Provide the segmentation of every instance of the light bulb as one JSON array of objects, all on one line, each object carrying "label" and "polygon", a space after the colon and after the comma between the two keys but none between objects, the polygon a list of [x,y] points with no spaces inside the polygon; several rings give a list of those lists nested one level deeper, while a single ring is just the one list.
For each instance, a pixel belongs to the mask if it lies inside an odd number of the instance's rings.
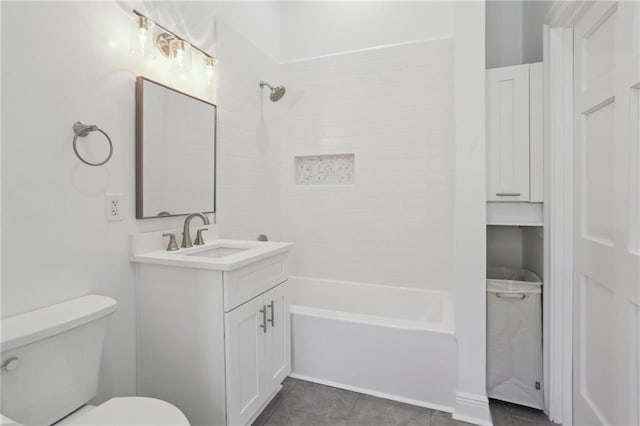
[{"label": "light bulb", "polygon": [[175,55],[177,66],[179,70],[183,70],[184,66],[184,50],[182,49],[177,49],[175,53]]},{"label": "light bulb", "polygon": [[178,39],[173,41],[172,45],[172,49],[173,57],[175,61],[175,65],[179,73],[187,75],[189,72],[191,59],[190,57],[191,53],[189,44],[183,40]]},{"label": "light bulb", "polygon": [[145,47],[147,39],[147,33],[148,29],[143,27],[140,27],[138,37],[139,37],[141,56],[144,56],[145,51]]},{"label": "light bulb", "polygon": [[152,50],[149,37],[149,32],[154,23],[144,16],[135,15],[135,19],[132,33],[130,53],[133,55],[143,58],[153,53]]},{"label": "light bulb", "polygon": [[206,76],[207,84],[211,85],[213,82],[215,74],[215,69],[216,59],[211,57],[205,57],[206,71]]}]

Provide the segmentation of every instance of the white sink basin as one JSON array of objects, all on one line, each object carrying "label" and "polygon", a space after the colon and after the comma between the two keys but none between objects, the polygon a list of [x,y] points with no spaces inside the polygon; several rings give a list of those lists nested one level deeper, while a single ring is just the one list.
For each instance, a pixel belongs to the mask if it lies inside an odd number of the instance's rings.
[{"label": "white sink basin", "polygon": [[252,248],[246,248],[230,247],[220,246],[222,247],[217,247],[202,251],[186,254],[189,256],[195,256],[215,258],[219,258],[227,256],[234,254],[251,249]]},{"label": "white sink basin", "polygon": [[[291,243],[249,241],[237,240],[217,239],[202,245],[186,248],[182,248],[176,251],[169,251],[165,249],[134,253],[131,258],[134,263],[146,263],[215,270],[230,271],[289,250]],[[167,242],[159,240],[164,248]]]}]

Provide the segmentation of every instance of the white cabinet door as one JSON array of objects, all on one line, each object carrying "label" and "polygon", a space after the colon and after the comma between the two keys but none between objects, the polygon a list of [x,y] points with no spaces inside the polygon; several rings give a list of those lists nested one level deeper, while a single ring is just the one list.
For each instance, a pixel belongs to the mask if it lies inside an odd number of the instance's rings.
[{"label": "white cabinet door", "polygon": [[265,375],[264,370],[264,338],[266,327],[266,311],[262,297],[258,297],[225,314],[225,337],[227,409],[227,425],[245,425],[263,404],[268,396],[264,394],[265,383],[263,383]]},{"label": "white cabinet door", "polygon": [[487,144],[487,201],[529,201],[529,179],[530,175],[529,154],[529,64],[509,67],[487,70],[487,91],[488,113]]},{"label": "white cabinet door", "polygon": [[290,372],[291,368],[290,353],[290,320],[288,290],[289,286],[286,281],[264,294],[262,303],[267,306],[268,318],[267,316],[268,331],[265,335],[265,383],[267,395],[271,395],[278,387]]},{"label": "white cabinet door", "polygon": [[291,367],[290,348],[290,323],[288,289],[288,283],[284,282],[261,295],[241,305],[225,314],[225,338],[227,409],[227,425],[244,425],[254,418],[257,412],[274,392],[290,372]]}]

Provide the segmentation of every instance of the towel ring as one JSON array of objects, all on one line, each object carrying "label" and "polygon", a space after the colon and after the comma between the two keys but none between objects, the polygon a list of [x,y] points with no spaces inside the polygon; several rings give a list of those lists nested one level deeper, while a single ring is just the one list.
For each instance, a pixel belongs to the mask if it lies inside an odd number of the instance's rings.
[{"label": "towel ring", "polygon": [[[90,166],[100,166],[105,164],[111,159],[113,152],[113,145],[111,140],[107,133],[105,132],[96,125],[88,125],[79,121],[73,124],[73,130],[75,135],[73,139],[73,149],[77,157],[84,163]],[[90,162],[84,159],[79,153],[76,146],[78,136],[85,137],[90,133],[96,131],[97,131],[103,134],[107,140],[109,144],[109,153],[105,160],[101,162],[95,163]]]}]

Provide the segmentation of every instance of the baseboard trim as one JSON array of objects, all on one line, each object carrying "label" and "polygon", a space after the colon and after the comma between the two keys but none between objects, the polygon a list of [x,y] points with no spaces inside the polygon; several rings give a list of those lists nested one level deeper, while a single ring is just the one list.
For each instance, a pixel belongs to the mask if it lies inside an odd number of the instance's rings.
[{"label": "baseboard trim", "polygon": [[493,426],[493,424],[489,408],[489,402],[486,395],[473,394],[461,392],[457,392],[455,398],[455,403],[454,410],[452,415],[453,419],[483,426]]},{"label": "baseboard trim", "polygon": [[355,386],[346,385],[341,383],[326,380],[299,374],[292,372],[289,376],[296,379],[334,387],[364,394],[390,400],[417,406],[450,413],[453,413],[453,407],[430,403],[422,401],[381,392]]}]

